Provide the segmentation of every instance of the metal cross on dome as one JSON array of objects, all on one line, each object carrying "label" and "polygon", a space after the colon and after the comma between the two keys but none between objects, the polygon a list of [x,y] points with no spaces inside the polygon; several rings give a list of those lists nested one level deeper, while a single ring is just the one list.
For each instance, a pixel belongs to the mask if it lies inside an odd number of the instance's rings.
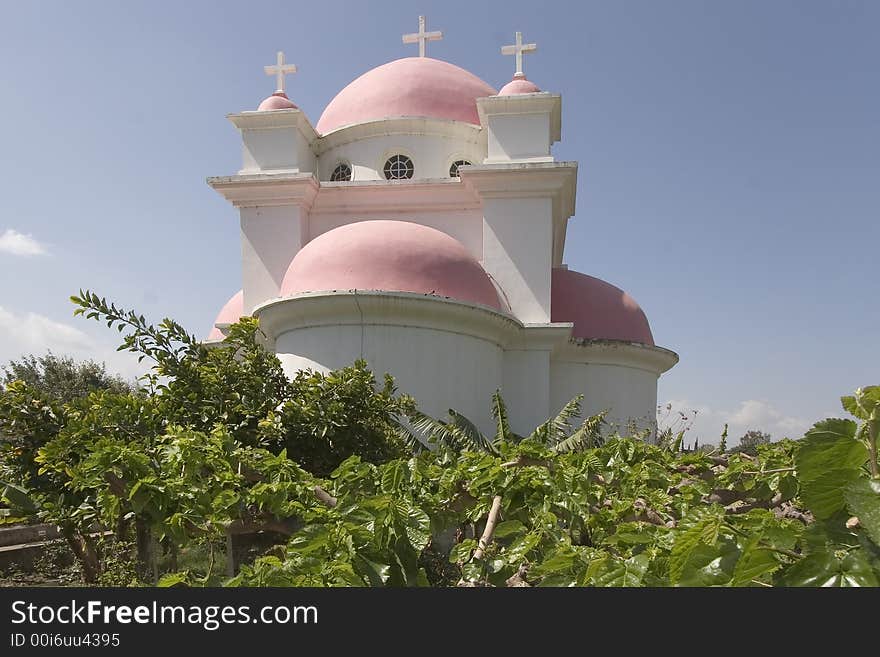
[{"label": "metal cross on dome", "polygon": [[522,32],[516,32],[515,41],[517,42],[513,45],[503,46],[500,51],[504,55],[515,55],[516,59],[516,69],[515,76],[524,77],[523,68],[523,54],[526,53],[534,52],[538,49],[536,43],[522,44]]},{"label": "metal cross on dome", "polygon": [[426,41],[442,40],[443,35],[442,31],[426,32],[426,21],[425,16],[419,16],[419,32],[403,35],[402,39],[404,44],[414,43],[418,42],[419,46],[419,57],[426,57]]},{"label": "metal cross on dome", "polygon": [[264,70],[267,75],[276,75],[276,93],[284,94],[284,76],[287,74],[292,74],[297,72],[297,67],[293,64],[284,64],[284,53],[281,51],[277,51],[277,65],[265,66]]}]

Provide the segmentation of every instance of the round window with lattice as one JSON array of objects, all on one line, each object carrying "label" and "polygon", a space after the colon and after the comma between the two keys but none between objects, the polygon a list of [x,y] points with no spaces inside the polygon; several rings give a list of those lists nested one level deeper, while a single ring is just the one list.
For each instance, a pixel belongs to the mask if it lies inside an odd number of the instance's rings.
[{"label": "round window with lattice", "polygon": [[352,167],[346,162],[341,162],[336,166],[331,175],[330,180],[335,182],[338,181],[350,181],[352,178]]},{"label": "round window with lattice", "polygon": [[468,166],[472,164],[472,163],[466,160],[457,160],[451,164],[449,171],[449,177],[459,177],[459,166]]},{"label": "round window with lattice", "polygon": [[412,160],[404,155],[398,154],[390,157],[386,162],[383,168],[385,178],[389,180],[399,180],[412,178],[414,173],[414,166]]}]

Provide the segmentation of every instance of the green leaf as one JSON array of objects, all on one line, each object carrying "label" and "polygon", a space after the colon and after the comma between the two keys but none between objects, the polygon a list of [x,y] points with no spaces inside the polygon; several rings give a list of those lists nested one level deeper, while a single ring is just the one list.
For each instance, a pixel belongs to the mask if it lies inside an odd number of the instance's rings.
[{"label": "green leaf", "polygon": [[494,447],[491,441],[483,435],[472,421],[450,408],[448,413],[452,421],[451,428],[458,438],[460,443],[467,446],[471,449],[494,452]]},{"label": "green leaf", "polygon": [[517,539],[504,551],[503,555],[511,566],[518,567],[527,555],[540,544],[541,538],[539,533],[531,532]]},{"label": "green leaf", "polygon": [[859,409],[858,403],[855,396],[841,396],[841,402],[844,409],[845,410],[852,415],[864,420],[861,416],[861,409]]},{"label": "green leaf", "polygon": [[824,551],[808,555],[784,571],[782,581],[786,586],[797,587],[826,587],[839,585],[839,571],[840,561],[830,552]]},{"label": "green leaf", "polygon": [[408,540],[413,549],[417,552],[421,552],[427,545],[430,539],[430,518],[426,512],[417,506],[406,500],[399,500],[395,505],[397,513],[401,515],[405,520],[405,531]]},{"label": "green leaf", "polygon": [[496,433],[494,443],[496,444],[509,439],[510,434],[510,430],[506,406],[501,396],[500,391],[496,390],[492,397],[492,405],[491,409],[493,418],[496,423]]},{"label": "green leaf", "polygon": [[825,520],[844,507],[843,489],[860,476],[860,470],[869,456],[863,442],[856,440],[856,423],[850,420],[828,419],[814,425],[800,442],[795,458],[795,463],[803,501],[818,519]]},{"label": "green leaf", "polygon": [[449,563],[463,563],[469,561],[473,552],[477,546],[477,541],[474,539],[466,539],[452,547],[449,557]]},{"label": "green leaf", "polygon": [[386,564],[378,563],[358,553],[354,560],[354,568],[357,573],[367,578],[371,586],[376,587],[384,586],[389,579],[391,570],[390,565]]},{"label": "green leaf", "polygon": [[501,539],[524,532],[527,529],[523,523],[517,520],[509,520],[498,524],[495,529],[494,536],[497,539]]},{"label": "green leaf", "polygon": [[382,471],[381,485],[383,492],[390,493],[398,490],[405,482],[409,480],[410,474],[409,469],[406,462],[402,460],[395,460],[383,466]]},{"label": "green leaf", "polygon": [[569,546],[563,545],[542,562],[530,569],[530,573],[540,577],[566,573],[571,570],[577,559],[577,553]]},{"label": "green leaf", "polygon": [[832,469],[812,480],[803,484],[802,488],[801,497],[804,503],[812,512],[817,519],[826,520],[845,507],[844,495],[848,485],[858,478],[859,471],[850,469]]},{"label": "green leaf", "polygon": [[880,583],[871,563],[871,559],[864,550],[859,549],[848,554],[843,560],[841,564],[841,586],[846,587],[877,587]]},{"label": "green leaf", "polygon": [[854,395],[841,397],[841,401],[844,409],[851,414],[856,417],[863,420],[868,420],[872,414],[880,405],[880,386],[870,386],[857,389]]},{"label": "green leaf", "polygon": [[785,585],[799,587],[849,587],[878,586],[878,579],[871,566],[869,558],[862,549],[849,553],[842,561],[832,551],[823,551],[810,554],[785,571],[782,580]]},{"label": "green leaf", "polygon": [[856,423],[851,420],[837,419],[828,419],[817,423],[808,431],[798,445],[798,450],[795,456],[795,462],[798,475],[801,481],[814,479],[831,468],[852,469],[861,467],[867,459],[867,453],[863,445],[856,440]]},{"label": "green leaf", "polygon": [[757,545],[763,536],[759,533],[751,537],[744,546],[734,569],[731,586],[739,587],[752,585],[753,580],[759,580],[763,576],[773,572],[779,568],[780,564],[772,551]]},{"label": "green leaf", "polygon": [[690,553],[677,585],[691,587],[719,586],[728,583],[732,578],[738,554],[736,546],[732,542],[726,541],[719,544],[708,545],[700,542]]},{"label": "green leaf", "polygon": [[227,489],[219,492],[215,497],[212,504],[214,508],[219,511],[224,511],[239,502],[240,496],[236,491]]},{"label": "green leaf", "polygon": [[37,506],[29,493],[25,488],[6,482],[0,481],[0,500],[5,502],[16,511],[25,515],[31,515],[37,512]]},{"label": "green leaf", "polygon": [[181,571],[183,572],[168,573],[162,576],[156,585],[161,588],[180,586],[189,586],[188,577],[188,571]]},{"label": "green leaf", "polygon": [[862,478],[851,483],[847,488],[844,494],[848,509],[852,515],[857,516],[860,524],[866,531],[875,544],[880,545],[880,481]]},{"label": "green leaf", "polygon": [[686,529],[680,532],[672,548],[669,559],[669,573],[670,581],[673,585],[678,584],[693,553],[701,543],[714,542],[717,537],[723,518],[718,511],[709,511],[707,515]]},{"label": "green leaf", "polygon": [[641,586],[651,560],[647,553],[641,553],[625,560],[606,562],[606,571],[593,578],[595,585],[599,587],[636,587]]}]

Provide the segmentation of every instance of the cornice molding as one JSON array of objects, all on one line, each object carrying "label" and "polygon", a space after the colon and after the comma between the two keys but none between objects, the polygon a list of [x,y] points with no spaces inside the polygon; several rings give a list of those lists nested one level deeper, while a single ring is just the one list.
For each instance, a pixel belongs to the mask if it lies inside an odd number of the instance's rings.
[{"label": "cornice molding", "polygon": [[208,177],[207,183],[236,207],[276,206],[285,205],[299,205],[309,212],[320,187],[319,183],[312,173],[256,173],[227,176]]},{"label": "cornice molding", "polygon": [[555,361],[589,364],[604,364],[620,366],[627,366],[648,371],[659,376],[673,367],[679,360],[678,354],[665,348],[639,343],[610,340],[587,340],[571,339],[555,350],[551,358]]},{"label": "cornice molding", "polygon": [[349,290],[345,291],[315,292],[268,300],[254,308],[253,315],[259,319],[261,328],[272,341],[285,332],[304,328],[347,325],[414,327],[461,334],[491,342],[502,348],[522,326],[515,318],[488,307],[431,295],[401,292],[387,292],[371,290]]},{"label": "cornice molding", "polygon": [[479,210],[481,206],[480,198],[470,188],[463,186],[459,179],[441,178],[416,180],[333,182],[320,182],[320,189],[312,209],[313,214],[330,213],[423,212],[440,211]]},{"label": "cornice molding", "polygon": [[479,145],[485,143],[487,138],[481,126],[474,125],[458,121],[417,117],[400,116],[345,126],[319,137],[313,148],[317,156],[335,148],[353,142],[368,138],[397,135],[412,135],[423,136],[428,135],[453,138]]},{"label": "cornice molding", "polygon": [[291,128],[297,128],[311,146],[320,137],[304,113],[299,109],[283,109],[279,110],[248,111],[226,115],[239,131],[250,130],[265,130]]}]

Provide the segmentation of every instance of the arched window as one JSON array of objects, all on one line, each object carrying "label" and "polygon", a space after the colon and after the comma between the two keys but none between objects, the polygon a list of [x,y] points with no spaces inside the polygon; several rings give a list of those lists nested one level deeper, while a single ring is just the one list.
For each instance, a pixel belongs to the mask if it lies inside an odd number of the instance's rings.
[{"label": "arched window", "polygon": [[468,166],[472,164],[472,163],[466,160],[457,160],[451,164],[449,171],[449,177],[459,177],[459,172],[458,170],[460,166]]},{"label": "arched window", "polygon": [[330,180],[333,181],[350,181],[352,178],[352,170],[350,164],[346,162],[341,162],[336,166],[331,175]]},{"label": "arched window", "polygon": [[385,163],[383,170],[386,179],[391,180],[412,179],[414,172],[414,166],[412,160],[404,155],[398,154],[390,157]]}]

